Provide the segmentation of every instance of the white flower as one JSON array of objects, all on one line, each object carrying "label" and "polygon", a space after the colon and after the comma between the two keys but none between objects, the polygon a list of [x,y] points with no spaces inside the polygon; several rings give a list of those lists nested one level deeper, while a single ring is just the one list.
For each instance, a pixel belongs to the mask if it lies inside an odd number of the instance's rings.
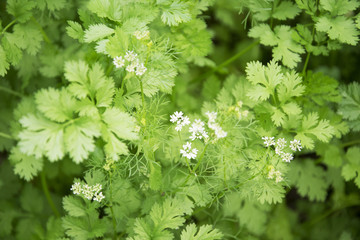
[{"label": "white flower", "polygon": [[113,59],[113,64],[114,64],[116,68],[120,68],[124,66],[125,65],[125,61],[122,56],[118,56]]},{"label": "white flower", "polygon": [[242,113],[242,116],[246,118],[248,116],[249,112],[248,110],[244,110]]},{"label": "white flower", "polygon": [[192,143],[188,142],[184,145],[183,144],[183,149],[180,150],[180,152],[183,156],[184,157],[188,158],[189,159],[195,159],[198,152],[197,148],[191,149],[191,144]]},{"label": "white flower", "polygon": [[191,141],[192,140],[198,139],[196,138],[202,139],[203,137],[205,138],[209,137],[208,136],[207,132],[205,132],[204,124],[205,125],[206,124],[199,119],[196,119],[193,123],[189,129],[189,132],[192,133],[192,136],[190,136]]},{"label": "white flower", "polygon": [[136,75],[140,76],[144,74],[145,73],[147,69],[142,62],[141,64],[139,64],[136,68]]},{"label": "white flower", "polygon": [[150,34],[151,33],[147,30],[143,31],[135,31],[133,35],[139,40],[146,39],[148,39]]},{"label": "white flower", "polygon": [[208,122],[213,123],[214,123],[217,117],[217,112],[209,112],[209,111],[205,113],[208,117],[209,118]]},{"label": "white flower", "polygon": [[176,131],[181,131],[183,126],[189,125],[190,123],[190,121],[188,117],[187,116],[183,116],[183,113],[181,111],[179,112],[176,111],[173,115],[170,115],[170,121],[173,123],[177,122],[177,126],[175,128]]},{"label": "white flower", "polygon": [[293,155],[290,153],[284,153],[284,151],[281,155],[282,160],[286,162],[291,162],[289,161],[293,160]]},{"label": "white flower", "polygon": [[287,141],[283,138],[279,138],[276,143],[276,147],[280,149],[281,150],[285,148],[287,143]]},{"label": "white flower", "polygon": [[282,181],[283,181],[283,179],[280,172],[278,171],[276,171],[276,177],[275,182],[278,183]]},{"label": "white flower", "polygon": [[103,192],[98,192],[100,193],[95,193],[94,197],[93,198],[94,201],[102,202],[100,201],[106,197],[101,193]]},{"label": "white flower", "polygon": [[126,67],[126,71],[131,72],[135,72],[136,67],[137,69],[138,63],[135,61],[133,62]]},{"label": "white flower", "polygon": [[294,151],[301,151],[302,147],[300,141],[295,139],[292,141],[290,141],[290,148]]},{"label": "white flower", "polygon": [[93,186],[92,189],[95,194],[101,191],[102,187],[102,185],[101,184],[97,184]]},{"label": "white flower", "polygon": [[275,149],[275,153],[278,155],[280,155],[284,153],[281,148],[277,147]]},{"label": "white flower", "polygon": [[82,190],[81,184],[78,182],[77,182],[73,184],[70,190],[74,192],[73,193],[77,195],[81,194]]},{"label": "white flower", "polygon": [[267,148],[268,147],[272,145],[275,145],[274,137],[262,137],[262,139],[264,140],[264,144]]},{"label": "white flower", "polygon": [[82,193],[86,199],[87,198],[89,200],[91,200],[92,199],[94,194],[93,191],[92,187],[87,185],[86,183],[83,187],[82,192]]},{"label": "white flower", "polygon": [[137,54],[132,51],[127,51],[124,57],[126,60],[131,62],[137,59]]},{"label": "white flower", "polygon": [[268,173],[268,179],[274,179],[275,176],[275,182],[278,183],[282,181],[283,179],[281,175],[281,172],[279,171],[275,171],[274,167],[271,167],[270,171]]},{"label": "white flower", "polygon": [[209,128],[213,130],[214,130],[215,134],[217,138],[218,139],[223,138],[227,136],[227,132],[223,131],[223,130],[219,124],[215,123],[210,123],[209,121],[208,126]]}]

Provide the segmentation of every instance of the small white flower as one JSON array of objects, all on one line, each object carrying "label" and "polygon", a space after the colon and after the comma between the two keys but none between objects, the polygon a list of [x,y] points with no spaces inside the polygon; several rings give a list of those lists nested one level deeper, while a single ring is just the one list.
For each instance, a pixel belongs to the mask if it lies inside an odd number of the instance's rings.
[{"label": "small white flower", "polygon": [[95,193],[94,197],[93,198],[94,201],[102,202],[100,201],[106,197],[101,193],[103,192],[98,192],[100,193]]},{"label": "small white flower", "polygon": [[177,126],[175,128],[176,131],[181,131],[183,127],[190,124],[190,121],[188,117],[187,116],[183,116],[183,113],[181,111],[179,112],[176,111],[173,115],[170,115],[170,121],[174,123],[176,122]]},{"label": "small white flower", "polygon": [[190,138],[192,140],[194,140],[198,138],[201,139],[206,136],[208,136],[206,132],[204,126],[206,124],[199,119],[196,119],[193,123],[189,129],[189,132],[193,134],[192,135]]},{"label": "small white flower", "polygon": [[137,69],[138,63],[136,62],[137,61],[133,62],[126,67],[126,71],[131,72],[135,72],[136,67]]},{"label": "small white flower", "polygon": [[81,184],[78,182],[77,182],[73,184],[70,190],[74,192],[73,193],[77,195],[81,194],[82,190]]},{"label": "small white flower", "polygon": [[144,74],[145,73],[147,69],[142,62],[141,64],[139,64],[136,68],[136,75],[140,76]]},{"label": "small white flower", "polygon": [[275,149],[275,153],[280,156],[280,155],[284,153],[281,148],[277,147]]},{"label": "small white flower", "polygon": [[293,141],[290,141],[290,148],[294,151],[301,151],[302,148],[301,143],[299,140],[294,139]]},{"label": "small white flower", "polygon": [[135,31],[133,35],[139,40],[146,39],[148,39],[150,34],[151,33],[147,30],[143,31]]},{"label": "small white flower", "polygon": [[197,148],[191,149],[191,144],[192,143],[188,142],[184,145],[183,144],[183,149],[180,150],[180,152],[183,156],[184,157],[188,158],[189,159],[195,159],[198,152]]},{"label": "small white flower", "polygon": [[85,185],[83,185],[82,193],[86,199],[87,198],[89,200],[91,200],[92,199],[94,194],[93,191],[92,187],[87,185],[86,183]]},{"label": "small white flower", "polygon": [[113,64],[114,64],[116,68],[120,68],[124,66],[125,65],[125,61],[122,56],[118,56],[113,59]]},{"label": "small white flower", "polygon": [[280,172],[278,171],[276,171],[276,177],[275,182],[278,183],[283,181],[283,179]]},{"label": "small white flower", "polygon": [[127,61],[131,62],[137,59],[137,54],[132,51],[127,51],[124,57]]},{"label": "small white flower", "polygon": [[208,122],[210,123],[214,123],[217,117],[217,112],[209,112],[209,111],[205,113],[208,117],[209,118]]},{"label": "small white flower", "polygon": [[275,143],[274,137],[262,137],[262,139],[264,140],[264,144],[267,148],[268,147],[276,144]]},{"label": "small white flower", "polygon": [[97,184],[93,186],[92,189],[95,194],[96,194],[101,191],[102,187],[102,185],[101,184]]},{"label": "small white flower", "polygon": [[281,150],[285,148],[287,143],[287,141],[283,138],[279,138],[276,143],[276,147],[280,149]]},{"label": "small white flower", "polygon": [[293,160],[293,155],[290,153],[284,153],[284,151],[281,155],[282,160],[286,162],[291,162],[289,161]]},{"label": "small white flower", "polygon": [[179,111],[181,112],[176,111],[173,115],[170,115],[170,119],[171,117],[170,121],[173,123],[177,122],[179,118],[181,118],[183,116],[183,112]]},{"label": "small white flower", "polygon": [[242,116],[246,118],[248,116],[249,112],[248,110],[244,110],[242,113]]}]

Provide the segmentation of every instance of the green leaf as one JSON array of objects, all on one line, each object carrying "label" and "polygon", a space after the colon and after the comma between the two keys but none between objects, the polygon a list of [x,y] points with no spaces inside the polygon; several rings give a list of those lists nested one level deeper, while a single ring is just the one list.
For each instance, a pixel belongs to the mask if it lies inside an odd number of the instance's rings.
[{"label": "green leaf", "polygon": [[35,101],[39,110],[48,118],[54,121],[60,122],[64,122],[73,118],[75,107],[75,100],[65,88],[60,89],[62,90],[57,90],[53,88],[46,89],[42,89],[36,93],[35,97]]},{"label": "green leaf", "polygon": [[281,72],[281,68],[275,61],[271,61],[267,66],[263,66],[260,62],[248,62],[246,69],[246,74],[247,78],[254,87],[250,89],[247,95],[253,100],[259,100],[263,101],[268,99],[272,95],[273,95],[276,87],[283,79],[283,75]]},{"label": "green leaf", "polygon": [[6,53],[1,45],[0,46],[0,76],[5,76],[5,73],[6,75],[8,68],[9,70],[10,65],[6,58]]},{"label": "green leaf", "polygon": [[336,0],[321,0],[320,3],[321,7],[328,11],[333,15],[343,15],[348,13],[358,8],[360,4],[358,1],[350,0],[340,0],[342,1]]},{"label": "green leaf", "polygon": [[[4,34],[1,40],[3,49],[6,49],[5,53],[6,55],[6,60],[13,65],[14,65],[18,64],[21,59],[22,55],[22,54],[21,50],[17,47],[15,43],[11,41],[11,34],[5,33]],[[3,67],[6,67],[6,63],[4,63]],[[2,55],[1,53],[0,56]],[[1,49],[1,45],[0,47]]]},{"label": "green leaf", "polygon": [[339,167],[341,166],[343,161],[341,156],[339,147],[332,145],[326,145],[326,150],[324,156],[324,162],[329,166],[335,167]]},{"label": "green leaf", "polygon": [[342,175],[346,181],[351,181],[349,180],[354,179],[355,184],[360,188],[360,157],[359,159],[360,153],[360,148],[358,147],[353,147],[349,148],[346,154],[347,164],[344,165],[342,169]]},{"label": "green leaf", "polygon": [[78,197],[72,196],[67,196],[63,198],[63,206],[64,208],[70,216],[77,217],[87,216],[86,215],[86,208],[82,199]]},{"label": "green leaf", "polygon": [[149,165],[150,163],[150,171],[149,184],[151,189],[154,190],[160,190],[162,186],[162,179],[161,166],[159,163],[153,162],[150,159]]},{"label": "green leaf", "polygon": [[37,5],[32,1],[26,0],[9,0],[7,1],[6,2],[7,6],[6,8],[8,13],[14,16],[18,22],[23,23],[27,21],[31,18],[32,14],[31,10]]},{"label": "green leaf", "polygon": [[65,130],[64,135],[64,142],[66,149],[69,153],[70,157],[77,163],[79,163],[88,158],[89,154],[95,149],[94,137],[100,137],[100,127],[98,122],[91,120],[93,119],[83,117],[78,119],[72,124],[68,126]]},{"label": "green leaf", "polygon": [[97,41],[106,37],[114,33],[114,29],[113,29],[109,27],[104,24],[96,24],[89,26],[89,27],[85,32],[84,38],[85,42],[92,42]]},{"label": "green leaf", "polygon": [[198,231],[195,224],[190,224],[186,226],[186,228],[182,231],[181,236],[181,240],[212,240],[221,239],[223,238],[223,234],[218,230],[217,229],[213,229],[211,225],[205,225],[201,226]]},{"label": "green leaf", "polygon": [[67,34],[74,39],[78,39],[81,42],[83,40],[84,36],[84,31],[82,27],[79,23],[72,21],[68,21],[68,25],[70,25],[66,27]]},{"label": "green leaf", "polygon": [[112,107],[114,108],[107,108],[103,114],[102,113],[102,118],[105,123],[102,128],[102,134],[103,138],[107,143],[105,146],[105,150],[106,154],[116,160],[120,159],[118,155],[124,154],[128,154],[128,150],[125,144],[118,139],[131,140],[135,140],[139,137],[135,131],[136,124],[134,118],[127,113],[123,112],[119,109]]},{"label": "green leaf", "polygon": [[35,23],[29,22],[25,24],[16,24],[13,28],[13,34],[8,36],[10,41],[15,43],[18,48],[25,50],[28,54],[32,55],[36,55],[40,49],[42,40],[42,34],[38,27]]},{"label": "green leaf", "polygon": [[320,16],[315,26],[318,31],[327,33],[330,39],[335,40],[337,40],[342,43],[346,43],[352,45],[356,45],[359,39],[358,37],[359,33],[357,29],[356,28],[354,21],[350,19],[348,19],[344,16],[339,16],[335,18],[333,18],[330,16]]},{"label": "green leaf", "polygon": [[301,10],[293,3],[289,1],[281,1],[279,5],[275,7],[272,13],[272,17],[275,19],[281,20],[292,19],[299,14]]},{"label": "green leaf", "polygon": [[286,72],[286,73],[281,83],[277,89],[278,97],[281,102],[285,102],[291,98],[294,97],[298,97],[304,94],[305,88],[302,84],[302,80],[300,76],[294,71],[289,71],[291,72]]},{"label": "green leaf", "polygon": [[318,113],[314,112],[312,112],[303,118],[302,123],[302,127],[301,129],[295,137],[296,139],[300,140],[303,146],[310,149],[313,149],[314,145],[314,140],[309,137],[304,134],[306,134],[312,136],[313,138],[315,137],[319,140],[323,142],[329,142],[335,133],[334,129],[330,124],[329,120],[321,119],[320,121],[319,118]]},{"label": "green leaf", "polygon": [[315,165],[314,161],[306,160],[301,162],[293,162],[289,172],[287,175],[291,182],[293,184],[297,187],[298,191],[301,196],[307,196],[312,201],[324,201],[327,195],[328,184],[325,179],[325,171],[320,167]]},{"label": "green leaf", "polygon": [[29,114],[20,119],[20,122],[24,129],[18,134],[20,139],[18,145],[20,151],[28,155],[33,155],[37,158],[40,158],[44,155],[49,158],[50,161],[55,161],[60,159],[64,157],[65,151],[63,135],[64,135],[63,129],[62,125],[53,122],[39,115]]},{"label": "green leaf", "polygon": [[191,15],[188,8],[189,8],[188,3],[179,1],[180,0],[177,0],[173,1],[166,1],[166,6],[163,2],[162,4],[165,5],[162,9],[162,13],[161,18],[162,22],[170,26],[176,26],[180,24],[180,23],[187,22],[191,20]]},{"label": "green leaf", "polygon": [[303,47],[295,42],[292,37],[294,31],[288,26],[284,25],[276,26],[273,33],[269,25],[265,24],[261,24],[252,28],[249,33],[249,36],[255,38],[260,38],[260,43],[267,46],[273,46],[273,59],[276,61],[281,60],[284,65],[290,68],[296,67],[297,63],[301,61],[300,54],[305,52],[304,51]]},{"label": "green leaf", "polygon": [[360,84],[356,82],[353,82],[347,86],[343,86],[341,89],[341,93],[342,99],[339,105],[339,109],[338,111],[345,119],[349,120],[350,129],[351,128],[355,131],[360,131]]},{"label": "green leaf", "polygon": [[20,147],[16,147],[12,148],[11,153],[9,157],[9,159],[15,166],[14,170],[15,174],[19,175],[23,180],[29,181],[33,179],[43,168],[43,158],[39,158],[32,156],[27,155],[21,152],[19,148]]}]

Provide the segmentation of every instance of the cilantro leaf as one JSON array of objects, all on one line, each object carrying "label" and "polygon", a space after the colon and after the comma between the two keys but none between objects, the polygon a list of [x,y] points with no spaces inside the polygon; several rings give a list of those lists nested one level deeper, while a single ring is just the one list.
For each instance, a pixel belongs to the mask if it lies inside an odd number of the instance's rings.
[{"label": "cilantro leaf", "polygon": [[301,196],[307,196],[312,201],[316,200],[317,201],[324,201],[326,197],[327,193],[328,184],[325,179],[325,171],[320,167],[315,165],[314,161],[307,160],[300,162],[293,162],[289,172],[287,176],[291,182],[293,184],[297,187],[298,191]]},{"label": "cilantro leaf", "polygon": [[165,1],[161,1],[162,11],[161,20],[166,24],[170,26],[176,26],[180,24],[180,23],[187,22],[191,20],[191,15],[188,8],[188,3],[184,2],[181,2],[177,0],[173,1],[169,1],[167,0]]},{"label": "cilantro leaf", "polygon": [[72,196],[67,196],[63,198],[63,205],[64,209],[68,212],[69,215],[75,217],[79,217],[86,216],[86,207],[85,207],[82,199],[78,197]]},{"label": "cilantro leaf", "polygon": [[299,14],[301,10],[293,3],[290,1],[281,1],[279,5],[275,7],[272,13],[272,17],[275,19],[281,20],[292,19]]},{"label": "cilantro leaf", "polygon": [[15,43],[18,48],[25,50],[28,54],[32,55],[36,55],[40,49],[42,40],[42,35],[38,27],[35,23],[30,22],[23,24],[16,24],[13,28],[13,34],[8,36],[10,41]]},{"label": "cilantro leaf", "polygon": [[9,0],[6,2],[7,6],[7,12],[12,15],[16,18],[18,22],[23,23],[27,21],[31,18],[32,14],[31,10],[36,6],[35,2],[27,0]]},{"label": "cilantro leaf", "polygon": [[83,41],[84,35],[84,31],[81,25],[78,23],[74,21],[68,21],[68,25],[70,25],[66,27],[67,34],[74,39],[78,39],[81,43]]},{"label": "cilantro leaf", "polygon": [[0,46],[0,76],[5,76],[5,73],[6,75],[8,68],[9,70],[10,65],[6,58],[6,53],[1,45]]},{"label": "cilantro leaf", "polygon": [[14,164],[15,164],[14,172],[22,178],[29,182],[31,180],[42,170],[43,166],[43,158],[38,158],[34,156],[30,156],[25,154],[20,151],[19,147],[16,147],[12,148],[11,153],[9,157],[9,160]]},{"label": "cilantro leaf", "polygon": [[346,181],[351,181],[349,180],[354,179],[355,184],[360,188],[360,157],[359,159],[360,153],[360,148],[358,147],[353,147],[349,148],[346,154],[347,163],[343,166],[342,171],[342,175]]},{"label": "cilantro leaf", "polygon": [[355,131],[360,131],[360,84],[356,82],[354,82],[346,86],[342,87],[340,91],[341,93],[342,99],[340,103],[339,104],[339,111],[338,109],[339,114],[343,116],[343,118],[347,119],[349,123],[350,128]]},{"label": "cilantro leaf", "polygon": [[295,138],[300,140],[303,146],[307,148],[312,149],[314,148],[314,141],[313,139],[309,137],[309,135],[318,139],[323,142],[329,142],[335,133],[334,129],[330,124],[329,120],[327,120],[323,119],[319,120],[319,116],[317,112],[312,112],[303,118],[302,123],[302,127],[300,131],[298,133]]},{"label": "cilantro leaf", "polygon": [[348,13],[349,12],[354,10],[359,7],[360,3],[358,1],[350,0],[340,0],[342,1],[334,0],[321,0],[320,3],[321,7],[326,10],[330,12],[333,15],[343,15]]},{"label": "cilantro leaf", "polygon": [[109,27],[104,24],[96,24],[89,26],[89,28],[85,31],[84,38],[85,42],[92,42],[97,41],[106,37],[114,33],[114,29],[113,29]]},{"label": "cilantro leaf", "polygon": [[217,229],[213,229],[211,225],[205,225],[201,226],[198,231],[195,224],[190,224],[186,226],[186,228],[182,231],[181,236],[181,240],[212,240],[221,239],[223,238],[223,234],[218,230]]},{"label": "cilantro leaf", "polygon": [[356,28],[354,21],[350,19],[348,19],[344,16],[339,16],[335,18],[333,18],[330,16],[320,16],[315,26],[318,31],[325,32],[327,33],[330,39],[337,40],[342,43],[346,43],[352,45],[356,45],[359,39],[358,37],[359,33],[357,29]]},{"label": "cilantro leaf", "polygon": [[288,26],[284,25],[276,26],[273,33],[269,25],[265,24],[261,24],[254,27],[249,31],[249,36],[253,38],[260,38],[260,42],[264,45],[273,47],[272,51],[273,55],[273,59],[276,61],[281,60],[284,65],[290,68],[296,67],[297,63],[301,61],[300,54],[305,52],[304,51],[303,47],[295,42],[292,37],[294,31]]},{"label": "cilantro leaf", "polygon": [[253,88],[249,90],[248,96],[253,100],[259,100],[263,101],[268,99],[272,95],[273,95],[276,87],[283,79],[283,75],[281,72],[281,68],[275,61],[271,61],[267,66],[263,66],[260,62],[251,62],[247,64],[246,71],[247,78],[253,86]]},{"label": "cilantro leaf", "polygon": [[73,114],[75,109],[75,100],[65,88],[61,89],[62,90],[57,90],[53,88],[49,88],[47,89],[42,89],[36,93],[35,97],[35,101],[39,110],[48,118],[54,121],[60,122],[64,122],[73,118]]}]

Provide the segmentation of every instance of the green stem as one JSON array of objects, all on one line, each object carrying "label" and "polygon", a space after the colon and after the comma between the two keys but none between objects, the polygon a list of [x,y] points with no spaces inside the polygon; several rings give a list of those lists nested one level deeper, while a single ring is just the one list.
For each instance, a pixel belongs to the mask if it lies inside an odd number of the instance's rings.
[{"label": "green stem", "polygon": [[145,107],[145,102],[144,97],[143,84],[141,80],[139,78],[140,84],[141,94],[142,100],[142,104],[144,110]]},{"label": "green stem", "polygon": [[193,170],[194,174],[196,170],[197,170],[201,163],[204,156],[206,150],[208,146],[208,144],[206,144],[201,154],[198,162]]},{"label": "green stem", "polygon": [[303,226],[310,226],[315,224],[321,221],[329,216],[334,213],[341,210],[346,208],[360,205],[360,202],[357,202],[353,203],[347,204],[337,208],[331,209],[327,211],[319,216],[318,216],[311,220],[304,223],[303,222]]},{"label": "green stem", "polygon": [[45,173],[43,170],[41,173],[41,182],[43,190],[43,191],[50,206],[53,212],[56,216],[56,217],[60,218],[61,216],[59,212],[55,206],[55,205],[50,195],[50,193],[47,184]]},{"label": "green stem", "polygon": [[8,134],[1,132],[0,133],[0,137],[3,137],[8,139],[15,140],[15,138]]},{"label": "green stem", "polygon": [[305,76],[306,71],[309,60],[311,54],[312,53],[308,52],[306,58],[303,68],[302,72],[302,76]]},{"label": "green stem", "polygon": [[354,145],[359,144],[360,144],[360,140],[352,140],[354,141],[347,142],[340,145],[342,148],[343,148]]},{"label": "green stem", "polygon": [[6,31],[6,30],[16,23],[17,21],[17,19],[15,19],[12,21],[2,30],[1,35],[3,35]]},{"label": "green stem", "polygon": [[236,54],[219,65],[215,68],[214,68],[191,81],[190,83],[194,83],[206,78],[210,76],[214,73],[218,71],[220,69],[225,67],[236,60],[240,57],[246,53],[254,47],[258,45],[260,41],[255,41],[244,49]]},{"label": "green stem", "polygon": [[111,212],[112,218],[112,222],[114,235],[113,239],[116,240],[117,238],[116,225],[117,225],[114,212],[113,209],[113,204],[112,187],[112,173],[111,171],[109,175],[110,177],[110,187],[109,185],[110,191],[110,205],[109,207]]},{"label": "green stem", "polygon": [[31,17],[31,19],[38,27],[43,37],[45,42],[51,45],[53,45],[52,41],[50,39],[47,35],[43,28],[37,20],[33,17]]},{"label": "green stem", "polygon": [[22,97],[24,97],[22,94],[7,88],[2,86],[0,86],[0,91],[2,91],[6,92],[15,96]]}]

